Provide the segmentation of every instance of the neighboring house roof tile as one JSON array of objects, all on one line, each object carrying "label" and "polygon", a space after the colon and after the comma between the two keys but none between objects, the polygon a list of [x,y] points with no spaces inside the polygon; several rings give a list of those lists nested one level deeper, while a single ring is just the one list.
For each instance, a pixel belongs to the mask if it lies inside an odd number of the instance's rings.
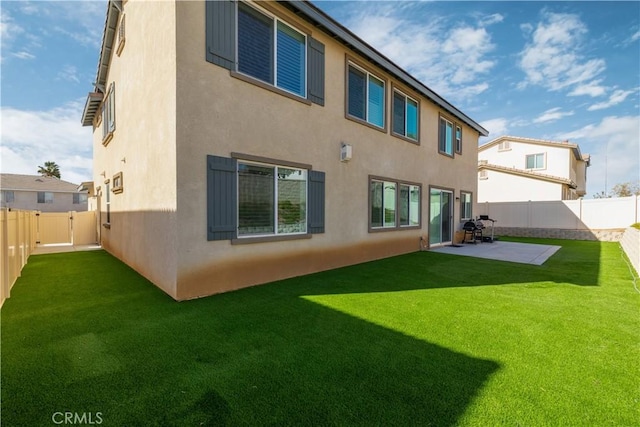
[{"label": "neighboring house roof tile", "polygon": [[[293,10],[299,15],[352,50],[362,55],[423,95],[428,99],[454,116],[475,130],[482,136],[486,136],[490,133],[483,127],[394,63],[338,22],[307,0],[300,1],[288,1],[280,3]],[[108,73],[119,14],[122,10],[122,0],[109,0],[108,3],[99,62],[97,72],[95,87],[97,92],[105,93]],[[96,93],[90,93],[81,120],[84,126],[90,125],[97,111],[97,106],[92,109],[91,97],[95,97]]]},{"label": "neighboring house roof tile", "polygon": [[37,191],[60,192],[78,192],[78,185],[76,184],[53,177],[45,177],[37,175],[32,175],[12,174],[2,173],[0,176],[0,187],[2,190],[25,191]]},{"label": "neighboring house roof tile", "polygon": [[519,169],[511,167],[507,167],[488,163],[485,161],[479,161],[478,170],[491,170],[524,177],[567,185],[571,188],[576,189],[577,185],[573,180],[552,175],[544,174],[532,171]]},{"label": "neighboring house roof tile", "polygon": [[571,149],[576,159],[586,161],[588,167],[590,164],[590,155],[586,154],[582,155],[578,144],[567,141],[557,141],[514,136],[505,135],[494,139],[478,147],[478,151],[481,152],[504,141],[520,142],[523,143],[564,148]]}]

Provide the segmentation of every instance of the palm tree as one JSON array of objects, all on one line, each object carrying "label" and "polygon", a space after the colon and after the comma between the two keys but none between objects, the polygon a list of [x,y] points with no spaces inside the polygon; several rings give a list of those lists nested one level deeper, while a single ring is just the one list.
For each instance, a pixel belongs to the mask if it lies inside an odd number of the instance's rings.
[{"label": "palm tree", "polygon": [[59,179],[60,179],[61,176],[59,167],[55,162],[51,161],[46,161],[43,166],[39,166],[38,169],[38,173],[46,177],[55,177]]}]

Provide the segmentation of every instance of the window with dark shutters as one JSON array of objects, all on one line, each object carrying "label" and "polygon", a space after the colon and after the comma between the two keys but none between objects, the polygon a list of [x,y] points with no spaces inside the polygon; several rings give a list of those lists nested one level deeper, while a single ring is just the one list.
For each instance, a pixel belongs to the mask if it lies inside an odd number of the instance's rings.
[{"label": "window with dark shutters", "polygon": [[307,34],[299,31],[278,18],[269,15],[246,3],[220,0],[222,1],[206,1],[206,17],[207,61],[271,85],[275,88],[283,90],[282,94],[291,94],[308,100],[319,105],[324,105],[324,82],[325,76],[324,45]]}]

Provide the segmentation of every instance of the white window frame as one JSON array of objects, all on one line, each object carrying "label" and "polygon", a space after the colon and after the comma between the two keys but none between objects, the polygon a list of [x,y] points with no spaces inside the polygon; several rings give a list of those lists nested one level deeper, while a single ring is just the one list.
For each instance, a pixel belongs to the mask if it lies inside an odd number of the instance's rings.
[{"label": "white window frame", "polygon": [[[473,193],[465,191],[460,191],[460,203],[461,201],[460,210],[460,215],[462,221],[472,220],[473,216]],[[467,203],[469,207],[469,215],[465,215],[466,209]],[[469,197],[468,203],[465,199],[465,195]]]},{"label": "white window frame", "polygon": [[[421,228],[422,202],[422,185],[414,182],[409,182],[388,178],[376,176],[369,176],[369,180],[368,189],[369,193],[368,208],[368,216],[369,232],[385,231]],[[400,224],[400,190],[402,186],[409,187],[409,192],[413,186],[419,190],[419,199],[417,216],[418,220],[418,224]],[[382,183],[383,188],[382,211],[382,225],[373,225],[371,216],[372,212],[372,205],[371,192],[373,183]],[[385,202],[384,198],[385,186],[392,183],[395,187],[395,199],[394,208],[395,220],[393,225],[385,223]],[[408,218],[411,218],[411,211],[409,206]]]},{"label": "white window frame", "polygon": [[[37,195],[37,203],[42,204],[53,204],[54,202],[54,194],[53,192],[45,191],[39,191]],[[43,200],[44,201],[40,202],[40,198],[39,196],[41,192],[43,195]]]},{"label": "white window frame", "polygon": [[[525,155],[525,169],[530,170],[542,170],[546,169],[546,153],[535,153],[533,154],[529,154]],[[530,158],[533,157],[534,159],[534,167],[530,168],[528,166],[528,159]],[[538,156],[541,156],[542,160],[542,166],[538,165],[537,158],[538,160]]]},{"label": "white window frame", "polygon": [[[456,154],[455,147],[455,142],[456,134],[455,136],[456,124],[444,116],[440,115],[438,123],[438,152],[446,156],[452,157]],[[444,135],[445,141],[445,149],[441,149],[441,140],[442,136],[440,132],[441,130],[441,122],[444,121],[445,125],[450,124],[451,126],[451,151],[450,153],[446,151],[446,131]]]},{"label": "white window frame", "polygon": [[[378,129],[383,129],[384,131],[387,121],[387,82],[382,78],[360,66],[351,61],[347,61],[347,80],[346,84],[347,98],[346,112],[348,117],[361,122],[365,122],[370,125]],[[349,103],[349,95],[348,74],[350,65],[366,75],[365,94],[365,119],[353,115],[348,111]],[[383,105],[382,110],[383,114],[381,126],[371,122],[369,115],[370,111],[369,104],[369,85],[371,76],[382,83],[383,93]]]},{"label": "white window frame", "polygon": [[106,145],[112,138],[116,128],[115,105],[115,82],[112,82],[102,104],[102,123],[103,145]]},{"label": "white window frame", "polygon": [[[391,116],[391,130],[392,134],[400,136],[408,139],[412,141],[418,142],[420,134],[420,104],[418,100],[395,88],[394,87],[393,94],[397,93],[404,97],[405,123],[404,122],[405,130],[404,134],[399,134],[393,130],[394,110],[394,100],[392,95],[391,104],[392,113]],[[416,139],[408,135],[407,128],[408,117],[407,110],[408,100],[415,102],[416,106]]]},{"label": "white window frame", "polygon": [[[236,31],[235,38],[236,64],[235,71],[250,79],[263,83],[298,97],[306,99],[308,95],[308,36],[306,32],[301,31],[294,26],[262,8],[252,3],[243,1],[237,3],[236,10]],[[238,9],[240,4],[253,8],[256,12],[265,16],[273,21],[273,57],[271,58],[273,69],[273,82],[267,82],[245,73],[239,70],[238,65],[239,45],[239,41],[238,33],[239,29],[238,18]],[[303,75],[304,79],[303,94],[296,93],[278,85],[278,76],[277,67],[278,51],[277,47],[278,41],[278,24],[279,22],[303,36],[304,40],[304,48],[305,62]]]},{"label": "white window frame", "polygon": [[[242,160],[238,160],[236,167],[237,192],[236,196],[237,204],[237,213],[236,224],[238,224],[236,234],[238,239],[247,239],[265,237],[303,235],[308,234],[308,224],[309,176],[309,169],[279,164]],[[274,228],[274,233],[250,234],[240,234],[240,193],[239,174],[241,165],[251,165],[274,168],[274,204],[273,208]],[[278,231],[278,224],[279,220],[278,211],[279,207],[278,190],[278,174],[277,172],[279,168],[296,170],[305,172],[306,189],[305,187],[305,216],[304,221],[305,227],[304,231],[289,233],[282,233]]]},{"label": "white window frame", "polygon": [[462,154],[462,133],[463,135],[462,127],[458,124],[456,122],[454,132],[454,152],[457,154]]}]

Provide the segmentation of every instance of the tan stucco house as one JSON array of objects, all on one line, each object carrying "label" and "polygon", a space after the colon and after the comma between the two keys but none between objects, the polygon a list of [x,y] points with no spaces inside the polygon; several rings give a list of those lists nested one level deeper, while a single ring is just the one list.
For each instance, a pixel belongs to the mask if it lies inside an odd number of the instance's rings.
[{"label": "tan stucco house", "polygon": [[555,141],[512,136],[502,136],[478,147],[478,202],[487,202],[574,200],[584,196],[586,192],[587,169],[590,165],[590,154],[582,154],[578,144],[567,141]]},{"label": "tan stucco house", "polygon": [[88,96],[81,123],[94,128],[94,175],[103,248],[124,261],[179,301],[450,243],[465,217],[470,217],[477,186],[477,146],[479,137],[488,131],[309,2],[190,1],[130,2],[109,1],[95,88]]},{"label": "tan stucco house", "polygon": [[87,211],[88,203],[88,193],[79,189],[79,185],[53,177],[34,175],[1,173],[0,178],[0,206],[4,208],[27,210],[34,210],[44,212],[54,212]]}]

